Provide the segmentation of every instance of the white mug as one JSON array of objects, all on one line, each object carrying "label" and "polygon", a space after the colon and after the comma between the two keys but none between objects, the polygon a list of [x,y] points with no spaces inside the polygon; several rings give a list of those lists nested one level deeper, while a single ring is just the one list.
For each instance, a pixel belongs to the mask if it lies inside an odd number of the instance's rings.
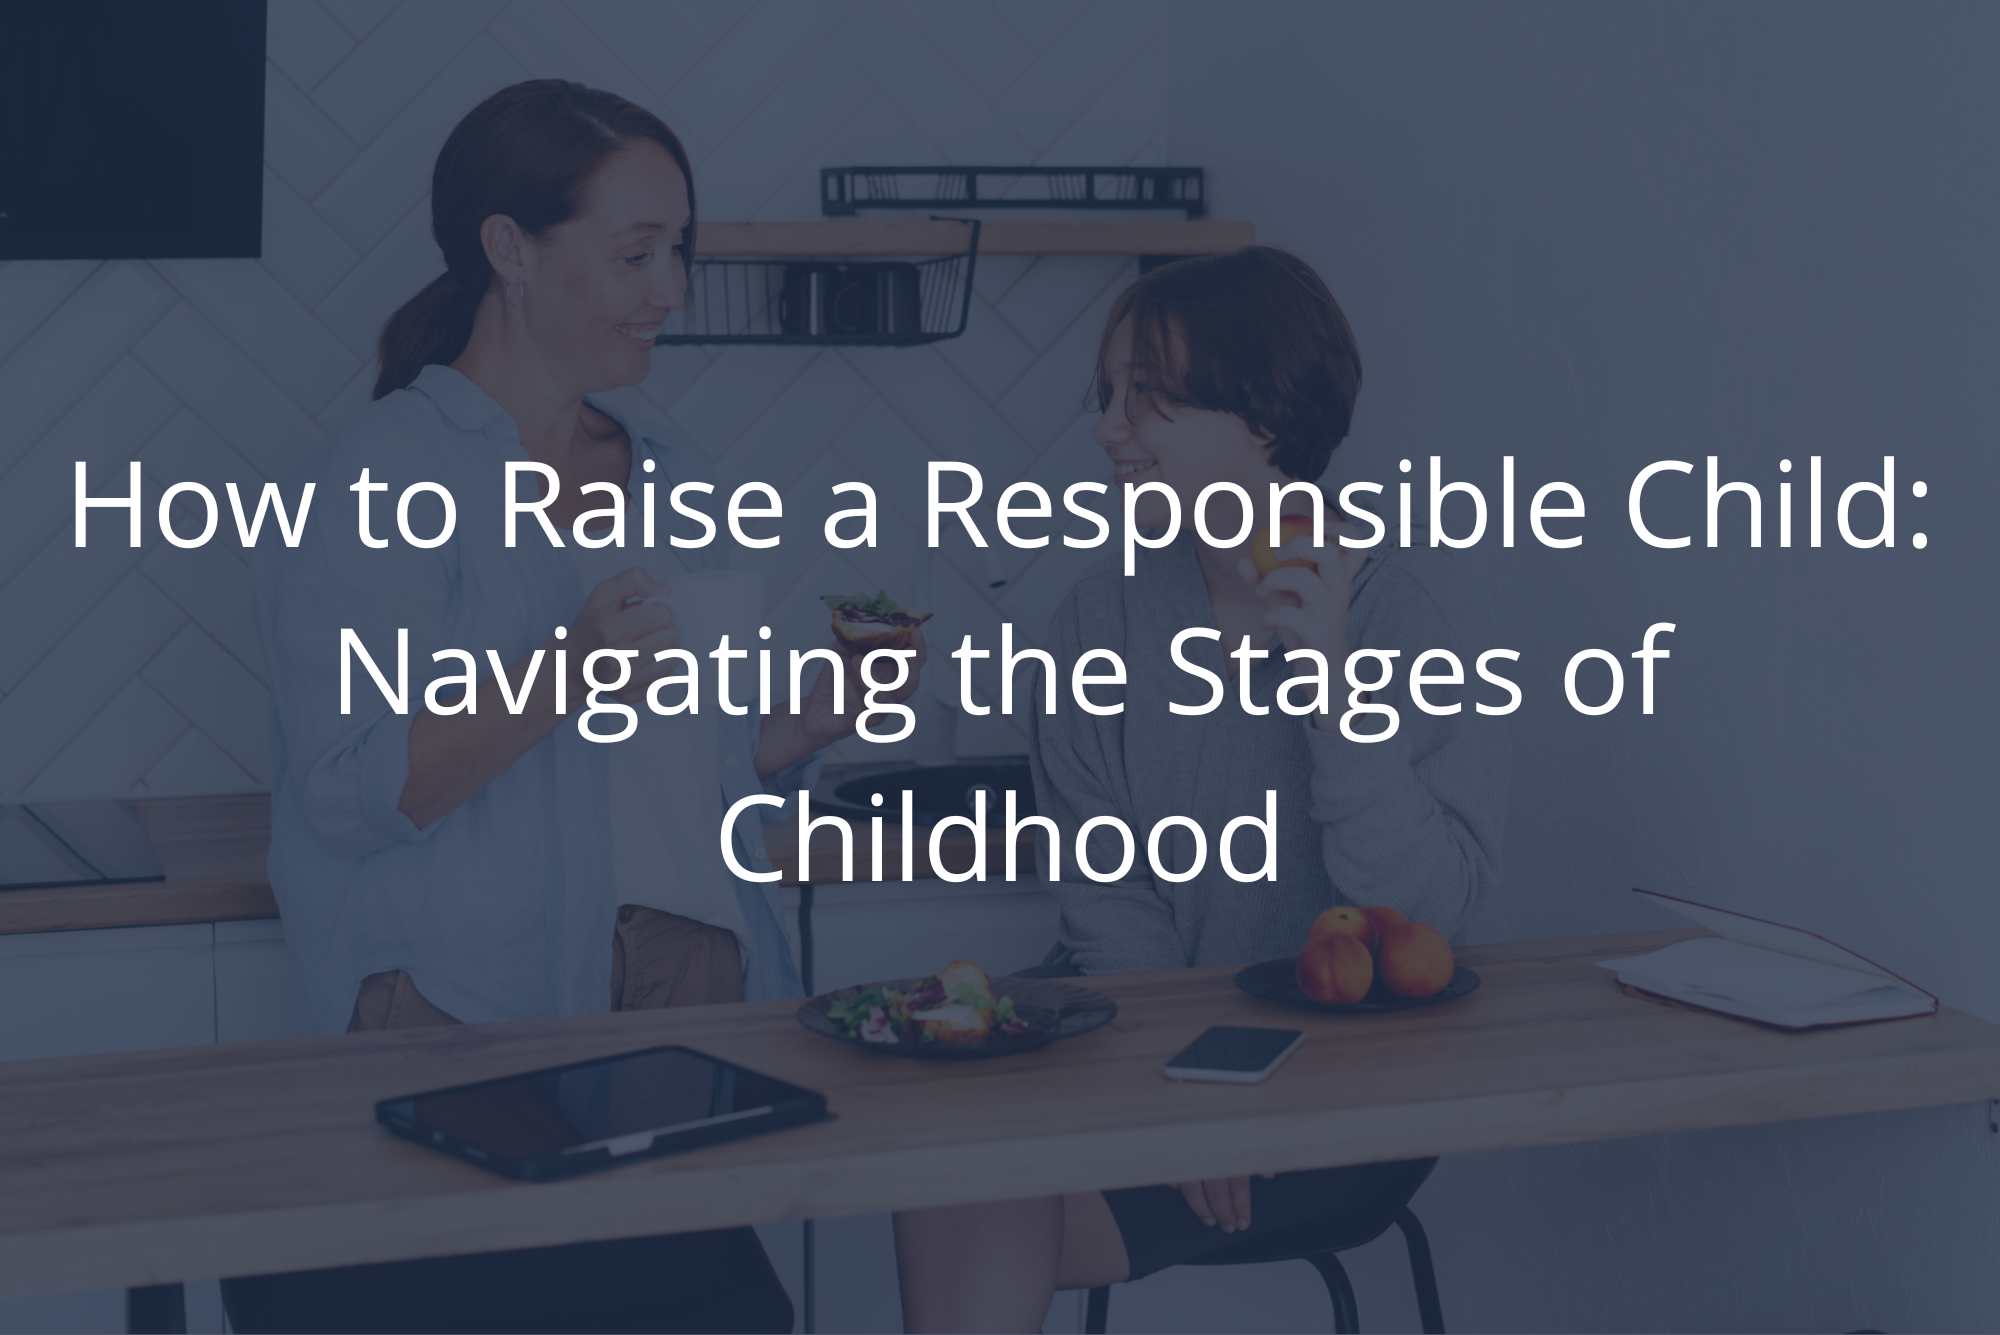
[{"label": "white mug", "polygon": [[737,571],[678,572],[664,580],[670,592],[644,600],[661,602],[671,608],[681,647],[704,659],[728,635],[731,649],[755,650],[758,646],[757,631],[763,616],[761,577],[757,573]]}]

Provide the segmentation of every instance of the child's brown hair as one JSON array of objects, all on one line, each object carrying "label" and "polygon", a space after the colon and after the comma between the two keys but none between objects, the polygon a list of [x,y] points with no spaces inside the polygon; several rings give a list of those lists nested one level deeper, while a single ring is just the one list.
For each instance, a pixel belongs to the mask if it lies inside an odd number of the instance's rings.
[{"label": "child's brown hair", "polygon": [[1273,247],[1253,246],[1231,253],[1176,261],[1140,278],[1118,297],[1105,324],[1095,369],[1099,407],[1110,408],[1111,383],[1106,362],[1112,335],[1123,320],[1131,320],[1134,361],[1153,368],[1148,390],[1164,405],[1180,404],[1239,415],[1252,430],[1271,435],[1270,462],[1292,479],[1315,480],[1324,473],[1334,449],[1347,434],[1363,373],[1357,348],[1345,315],[1316,271],[1297,257]]}]

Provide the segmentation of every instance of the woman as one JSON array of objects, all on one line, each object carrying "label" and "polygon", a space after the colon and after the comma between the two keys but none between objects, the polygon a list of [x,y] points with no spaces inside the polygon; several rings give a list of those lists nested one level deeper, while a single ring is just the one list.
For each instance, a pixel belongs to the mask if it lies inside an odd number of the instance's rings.
[{"label": "woman", "polygon": [[[1142,558],[1133,578],[1114,560],[1085,575],[1056,613],[1050,635],[1060,677],[1090,648],[1119,652],[1130,674],[1123,715],[1030,714],[1037,807],[1061,828],[1065,853],[1085,820],[1114,815],[1141,833],[1165,815],[1193,816],[1212,850],[1200,874],[1181,882],[1155,881],[1141,858],[1119,883],[1052,882],[1061,907],[1061,942],[1042,972],[1087,974],[1252,962],[1295,954],[1311,920],[1334,903],[1387,904],[1452,934],[1497,882],[1507,751],[1493,720],[1420,712],[1400,683],[1375,697],[1398,705],[1400,728],[1384,742],[1350,743],[1338,731],[1339,709],[1302,719],[1282,712],[1273,699],[1288,674],[1312,668],[1286,651],[1318,650],[1337,685],[1350,648],[1400,649],[1404,666],[1426,648],[1466,653],[1473,610],[1442,556],[1426,548],[1341,548],[1330,526],[1325,549],[1298,538],[1281,552],[1317,563],[1258,575],[1246,542],[1232,551],[1182,537]],[[1139,280],[1113,305],[1100,346],[1096,381],[1103,414],[1094,434],[1124,484],[1170,487],[1188,524],[1205,486],[1232,481],[1261,505],[1271,485],[1319,478],[1348,427],[1362,373],[1341,309],[1310,266],[1276,249],[1258,248],[1168,265]],[[895,1221],[907,1327],[912,1330],[1039,1330],[1054,1290],[1133,1280],[1255,1233],[1331,1216],[1386,1220],[1419,1186],[1435,1162],[1429,1159],[903,1213]],[[1241,884],[1227,877],[1212,849],[1230,817],[1262,810],[1265,789],[1277,790],[1278,881]],[[1226,679],[1247,661],[1255,716],[1229,701],[1205,716],[1172,716],[1168,702],[1199,703],[1198,683],[1171,665],[1166,649],[1181,628],[1214,626],[1221,640],[1189,640],[1186,656]],[[1117,866],[1124,850],[1115,832],[1100,826],[1090,848],[1093,866]],[[1192,835],[1172,828],[1162,859],[1185,871],[1195,859]],[[1165,496],[1141,496],[1140,525],[1164,529],[1170,520]],[[1211,504],[1210,532],[1232,533],[1228,503]],[[1226,657],[1240,648],[1268,650],[1264,658]]]},{"label": "woman", "polygon": [[[285,488],[316,482],[324,504],[354,488],[358,522],[322,510],[297,547],[260,550],[256,573],[259,628],[273,677],[274,820],[271,873],[314,1030],[326,1032],[505,1020],[798,994],[788,948],[764,889],[732,877],[718,844],[722,812],[742,796],[811,785],[823,747],[852,731],[853,712],[833,713],[831,674],[823,673],[799,713],[729,715],[712,706],[666,720],[639,706],[639,734],[627,743],[593,744],[575,726],[589,692],[582,665],[596,649],[637,650],[621,701],[641,703],[652,680],[680,669],[653,656],[679,644],[664,594],[684,571],[720,569],[722,551],[611,543],[603,512],[618,492],[637,515],[642,488],[710,480],[703,454],[666,430],[625,419],[585,397],[647,376],[657,328],[685,299],[695,204],[686,152],[664,122],[623,98],[557,80],[536,80],[504,89],[473,110],[450,135],[435,166],[430,207],[447,271],[392,316],[383,330],[375,402],[313,453]],[[633,1274],[672,1296],[650,1319],[705,1328],[790,1328],[789,1307],[749,1229],[700,1241],[656,1238],[645,1267],[679,1265],[679,1276]],[[468,1328],[540,1319],[487,1296],[494,1272],[534,1276],[534,1266],[410,1262],[464,1299]],[[507,462],[540,464],[556,490],[544,512],[560,545],[527,518],[513,544],[502,535]],[[402,633],[418,675],[409,712],[397,712],[341,646],[350,629],[390,676]],[[346,1274],[346,1292],[395,1270],[396,1310],[366,1317],[408,1329],[412,1271],[368,1266]],[[561,1317],[579,1329],[628,1329],[626,1310],[573,1294]],[[472,667],[436,654],[494,651],[475,690],[421,683]],[[739,865],[769,870],[758,823],[746,817],[732,833]],[[307,1276],[232,1282],[233,1311]],[[421,482],[443,485],[459,520],[447,541],[426,546],[448,520]],[[558,652],[567,659],[567,715],[555,712]],[[540,1251],[559,1287],[585,1272]],[[750,1287],[733,1312],[708,1300],[733,1285]],[[734,1237],[736,1261],[717,1261],[715,1239]],[[847,698],[858,698],[855,659],[846,656]]]}]

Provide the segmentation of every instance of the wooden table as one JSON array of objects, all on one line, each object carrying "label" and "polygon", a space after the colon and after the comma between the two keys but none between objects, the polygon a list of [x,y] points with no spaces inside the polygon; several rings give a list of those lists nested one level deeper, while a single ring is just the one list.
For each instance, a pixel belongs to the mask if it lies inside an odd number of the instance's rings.
[{"label": "wooden table", "polygon": [[[1682,931],[1512,944],[1463,951],[1486,985],[1451,1005],[1363,1019],[1301,1013],[1236,992],[1225,968],[1092,979],[1122,1007],[1113,1025],[1029,1056],[952,1065],[902,1061],[805,1033],[779,1002],[25,1062],[0,1066],[0,1295],[124,1286],[858,1212],[1952,1103],[2000,1096],[2000,1028],[1950,1010],[1920,1019],[1796,1034],[1629,998],[1593,962],[1692,935]],[[376,1099],[663,1042],[682,1042],[827,1092],[838,1120],[554,1184],[517,1184],[385,1135],[371,1120]],[[1208,1024],[1298,1026],[1309,1041],[1269,1083],[1253,1087],[1167,1083],[1160,1064]]]}]

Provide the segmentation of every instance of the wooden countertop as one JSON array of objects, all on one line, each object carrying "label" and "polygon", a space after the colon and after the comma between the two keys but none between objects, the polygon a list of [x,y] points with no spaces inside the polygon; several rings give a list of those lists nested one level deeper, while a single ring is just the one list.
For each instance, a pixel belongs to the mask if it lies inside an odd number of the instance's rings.
[{"label": "wooden countertop", "polygon": [[[166,880],[0,892],[0,934],[7,934],[278,917],[278,907],[268,880],[267,859],[271,827],[269,794],[145,800],[133,803],[165,873]],[[766,841],[773,867],[783,875],[782,884],[797,884],[798,861],[795,825],[767,827]],[[821,828],[812,844],[810,870],[816,884],[841,881],[838,833]],[[947,866],[959,870],[973,864],[974,848],[971,837],[954,833],[939,848]],[[885,830],[885,871],[890,879],[900,878],[900,825]],[[856,829],[855,878],[866,881],[869,869],[868,830]],[[933,875],[928,854],[930,826],[917,828],[917,876]],[[1005,875],[999,836],[989,835],[989,878]],[[1019,864],[1024,873],[1034,868],[1033,839],[1022,838]]]},{"label": "wooden countertop", "polygon": [[[1302,1012],[1238,992],[1226,967],[1087,979],[1121,1006],[1113,1024],[1031,1055],[955,1064],[900,1060],[805,1032],[787,1002],[740,1004],[0,1064],[0,1294],[29,1294],[306,1268],[823,1216],[1964,1102],[2000,1096],[2000,1028],[1948,1009],[1926,1017],[1794,1034],[1629,997],[1594,963],[1700,933],[1666,932],[1496,945],[1461,952],[1485,985],[1453,1003],[1367,1018]],[[387,1135],[372,1120],[376,1100],[662,1043],[683,1043],[827,1093],[836,1120],[551,1184],[518,1184]],[[1264,1085],[1179,1084],[1161,1078],[1161,1063],[1208,1024],[1282,1025],[1306,1031],[1303,1048]]]},{"label": "wooden countertop", "polygon": [[271,824],[268,793],[235,796],[142,800],[133,803],[167,879],[155,881],[0,891],[0,934],[278,917],[266,867]]}]

